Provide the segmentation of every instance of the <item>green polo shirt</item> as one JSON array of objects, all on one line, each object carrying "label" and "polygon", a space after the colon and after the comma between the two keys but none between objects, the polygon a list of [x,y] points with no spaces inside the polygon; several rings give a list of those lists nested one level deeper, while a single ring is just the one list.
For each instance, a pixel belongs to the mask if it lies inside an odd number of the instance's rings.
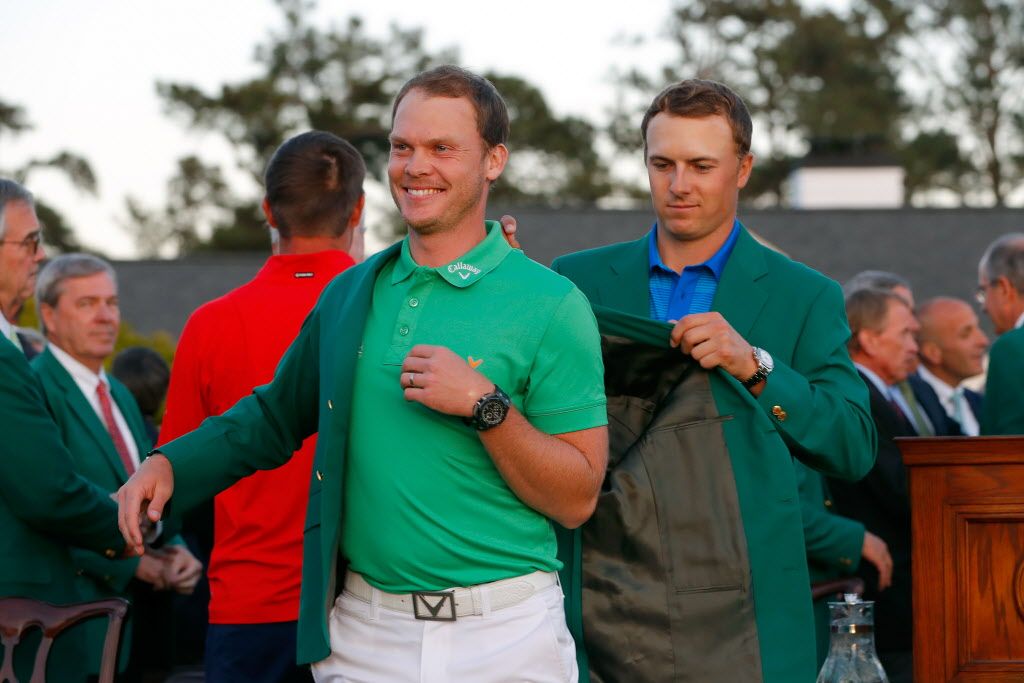
[{"label": "green polo shirt", "polygon": [[435,590],[494,581],[539,570],[557,571],[556,542],[550,520],[521,502],[502,479],[474,429],[455,418],[405,400],[400,383],[401,364],[414,344],[447,346],[502,388],[534,427],[551,435],[602,426],[607,423],[600,344],[596,322],[586,299],[572,283],[508,246],[497,223],[489,222],[487,238],[454,262],[434,269],[416,265],[405,242],[399,256],[379,272],[357,362],[345,481],[342,544],[351,568],[380,589],[391,592]]}]

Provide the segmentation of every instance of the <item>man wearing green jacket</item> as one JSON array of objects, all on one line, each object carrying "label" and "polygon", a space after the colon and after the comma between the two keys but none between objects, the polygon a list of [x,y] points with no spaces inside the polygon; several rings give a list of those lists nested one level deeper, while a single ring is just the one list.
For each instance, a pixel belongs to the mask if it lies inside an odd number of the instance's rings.
[{"label": "man wearing green jacket", "polygon": [[[749,558],[750,582],[740,588],[739,602],[753,601],[757,643],[743,638],[735,658],[753,656],[754,662],[742,679],[781,682],[813,680],[816,672],[813,620],[793,457],[822,472],[851,480],[863,476],[872,466],[875,436],[864,386],[850,362],[846,347],[848,332],[840,286],[816,272],[759,244],[736,219],[738,193],[748,180],[754,160],[750,152],[751,120],[741,99],[722,84],[691,79],[671,86],[656,97],[641,123],[645,156],[657,224],[644,238],[560,257],[552,268],[570,278],[597,305],[673,323],[671,343],[719,376],[710,386],[733,471]],[[707,594],[736,587],[686,585],[687,594]],[[693,662],[677,661],[675,680],[690,680]],[[630,596],[622,595],[618,609],[628,630]],[[583,593],[584,635],[587,631],[587,593]],[[600,677],[601,661],[591,661],[591,670]]]},{"label": "man wearing green jacket", "polygon": [[990,348],[986,387],[980,431],[982,435],[1024,435],[1024,392],[1021,387],[1024,374],[1024,233],[1010,233],[999,238],[988,247],[979,265],[978,299],[992,322],[998,337]]},{"label": "man wearing green jacket", "polygon": [[279,366],[274,381],[146,460],[119,493],[124,534],[135,546],[142,542],[133,516],[148,500],[151,517],[160,517],[169,498],[174,508],[187,508],[257,469],[270,469],[287,460],[306,436],[319,432],[306,518],[297,650],[299,662],[312,662],[318,680],[576,681],[574,643],[566,628],[552,520],[575,528],[592,513],[607,459],[607,424],[598,333],[586,299],[573,285],[509,247],[496,223],[484,223],[486,197],[507,162],[508,110],[490,82],[456,67],[437,67],[410,80],[396,98],[388,173],[392,194],[410,230],[406,240],[338,276],[326,289]]},{"label": "man wearing green jacket", "polygon": [[[124,543],[116,529],[116,508],[107,495],[76,473],[72,460],[47,409],[38,379],[34,376],[6,318],[0,314],[0,446],[0,597],[26,597],[62,605],[83,600],[75,585],[75,567],[70,555],[70,545],[88,548],[110,558],[122,556]],[[24,298],[34,282],[38,263],[45,255],[31,193],[12,181],[0,178],[0,304]],[[85,680],[85,672],[79,664],[85,651],[78,627],[59,637],[51,654],[48,679],[60,683]],[[21,665],[31,666],[31,651],[19,647],[18,673],[25,681],[28,677]]]},{"label": "man wearing green jacket", "polygon": [[[110,494],[118,490],[151,447],[140,411],[128,390],[103,370],[103,363],[113,352],[120,321],[116,277],[110,264],[90,254],[64,254],[48,262],[38,276],[36,299],[48,347],[31,362],[40,380],[49,409],[73,458],[76,471]],[[131,651],[131,668],[122,677],[127,682],[141,680],[143,670],[169,669],[172,663],[167,659],[171,605],[170,596],[153,592],[171,589],[188,594],[201,576],[202,566],[177,537],[164,548],[139,557],[110,559],[85,549],[71,549],[78,576],[75,581],[84,600],[120,597],[129,599],[133,606],[122,642],[119,670],[126,671]],[[87,625],[90,654],[83,664],[93,676],[98,674],[105,625],[96,619]]]}]

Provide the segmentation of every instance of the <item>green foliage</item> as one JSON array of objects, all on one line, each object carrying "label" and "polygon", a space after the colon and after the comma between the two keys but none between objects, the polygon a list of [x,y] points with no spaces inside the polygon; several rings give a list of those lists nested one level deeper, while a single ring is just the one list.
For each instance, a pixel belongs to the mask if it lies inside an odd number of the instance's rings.
[{"label": "green foliage", "polygon": [[[0,176],[5,176],[27,185],[29,177],[39,171],[55,171],[65,176],[74,188],[83,193],[96,196],[98,192],[98,183],[92,167],[85,158],[72,152],[61,150],[48,158],[32,159],[16,168],[0,169]],[[63,253],[82,250],[82,246],[75,236],[73,228],[60,212],[37,197],[35,202],[37,215],[43,226],[44,238],[48,249]],[[32,128],[23,107],[0,100],[0,135],[6,133],[14,136]]]},{"label": "green foliage", "polygon": [[825,7],[809,7],[796,0],[693,0],[676,3],[668,35],[679,48],[679,59],[653,75],[637,69],[619,74],[620,87],[626,95],[612,117],[610,136],[625,150],[635,150],[639,142],[638,122],[653,96],[667,83],[691,77],[709,78],[727,83],[743,96],[756,122],[755,148],[760,156],[744,198],[781,204],[784,196],[783,184],[795,159],[815,142],[819,144],[857,147],[870,140],[872,147],[893,151],[898,145],[899,124],[907,109],[892,59],[906,30],[906,15],[887,0],[855,1],[845,13]]},{"label": "green foliage", "polygon": [[[303,0],[277,0],[284,14],[284,27],[254,49],[260,74],[250,80],[224,84],[211,94],[187,83],[158,83],[157,90],[168,112],[191,128],[223,137],[233,150],[237,165],[258,187],[265,164],[279,144],[292,135],[307,129],[328,130],[350,141],[365,156],[371,180],[382,176],[387,165],[392,102],[400,87],[415,74],[434,65],[457,61],[454,49],[431,53],[425,49],[422,30],[391,26],[386,36],[370,36],[359,18],[351,17],[340,26],[318,27],[309,18],[315,4]],[[607,168],[595,149],[596,127],[578,118],[555,116],[537,87],[515,76],[488,74],[509,102],[513,133],[511,162],[491,196],[504,203],[558,204],[595,201],[610,190]],[[145,254],[167,251],[185,253],[208,249],[265,249],[266,238],[255,192],[233,194],[219,168],[194,157],[182,160],[168,187],[167,206],[153,210],[132,199],[128,200],[129,224]],[[202,237],[200,227],[210,228],[210,238]]]},{"label": "green foliage", "polygon": [[906,51],[906,61],[925,86],[916,95],[918,115],[926,123],[919,128],[925,132],[937,130],[949,137],[955,129],[964,153],[949,170],[960,172],[962,191],[980,188],[990,192],[999,206],[1024,180],[1024,4],[1017,0],[901,0],[913,29]]}]

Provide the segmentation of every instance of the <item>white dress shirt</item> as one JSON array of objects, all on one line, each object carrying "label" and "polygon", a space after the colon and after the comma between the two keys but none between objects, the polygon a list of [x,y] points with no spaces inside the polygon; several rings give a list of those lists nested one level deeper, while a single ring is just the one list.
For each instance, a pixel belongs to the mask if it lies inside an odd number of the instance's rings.
[{"label": "white dress shirt", "polygon": [[918,371],[919,376],[933,388],[942,406],[948,415],[958,423],[964,435],[971,436],[977,436],[980,432],[979,423],[964,395],[964,389],[962,385],[952,387],[929,371],[924,365],[920,365]]},{"label": "white dress shirt", "polygon": [[61,365],[66,369],[96,413],[102,425],[106,426],[97,394],[97,388],[100,382],[104,383],[107,387],[115,423],[120,432],[129,452],[130,457],[136,469],[139,465],[139,454],[137,445],[124,417],[109,390],[109,383],[105,371],[101,368],[99,374],[86,367],[54,344],[50,343],[48,348]]},{"label": "white dress shirt", "polygon": [[20,351],[21,349],[20,341],[16,337],[15,327],[0,313],[0,335],[15,345]]}]

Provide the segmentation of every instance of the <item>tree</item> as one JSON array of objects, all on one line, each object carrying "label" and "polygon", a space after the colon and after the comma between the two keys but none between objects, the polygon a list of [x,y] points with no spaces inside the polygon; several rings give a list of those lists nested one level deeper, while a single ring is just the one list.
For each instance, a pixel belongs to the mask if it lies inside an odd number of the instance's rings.
[{"label": "tree", "polygon": [[905,48],[905,61],[924,82],[913,92],[924,123],[920,128],[926,132],[939,131],[948,138],[959,137],[967,157],[958,155],[954,168],[966,166],[966,189],[980,188],[989,191],[997,206],[1004,204],[1008,196],[1024,179],[1024,5],[1018,0],[902,0],[913,28]]},{"label": "tree", "polygon": [[[317,28],[309,17],[315,4],[303,0],[276,0],[284,13],[284,27],[254,49],[261,74],[245,81],[225,84],[212,94],[185,83],[157,83],[157,90],[169,113],[193,129],[223,136],[234,152],[237,166],[252,183],[248,191],[230,192],[224,182],[226,176],[216,165],[196,158],[179,167],[166,208],[149,210],[135,200],[129,200],[130,221],[145,250],[152,253],[168,243],[182,252],[202,249],[265,248],[266,238],[258,211],[258,188],[266,160],[284,139],[305,129],[328,130],[352,142],[367,161],[370,182],[382,176],[387,162],[392,101],[400,88],[413,75],[433,65],[457,60],[454,49],[431,53],[425,49],[422,30],[391,26],[386,37],[369,36],[361,20],[352,16],[341,27]],[[561,118],[552,113],[539,90],[519,77],[490,74],[510,105],[516,152],[494,195],[497,200],[554,204],[594,200],[608,190],[607,171],[594,149],[595,126],[574,117]],[[203,188],[187,197],[174,197],[190,181],[200,182]],[[203,239],[197,227],[211,227],[211,238]]]},{"label": "tree", "polygon": [[[893,64],[899,40],[906,32],[906,13],[889,0],[855,0],[844,13],[826,7],[808,7],[797,0],[690,0],[675,4],[668,37],[679,47],[679,60],[662,68],[655,76],[634,70],[618,76],[625,90],[641,93],[644,107],[664,84],[690,77],[710,78],[728,83],[744,97],[761,132],[754,145],[760,157],[745,196],[780,203],[784,196],[783,184],[795,159],[814,146],[895,151],[898,146],[900,123],[906,107]],[[637,132],[624,137],[628,121],[639,121],[641,108],[619,110],[613,122],[612,137],[633,150],[639,145]]]},{"label": "tree", "polygon": [[[42,159],[31,159],[17,168],[0,170],[0,175],[8,176],[27,186],[29,177],[38,171],[55,171],[65,176],[76,190],[96,197],[99,185],[91,166],[85,158],[68,151],[59,151],[50,157]],[[36,212],[44,228],[44,234],[47,246],[59,252],[82,251],[82,246],[76,237],[72,228],[60,212],[36,196]],[[31,130],[32,126],[23,107],[0,100],[0,139],[5,134],[14,136]]]}]

